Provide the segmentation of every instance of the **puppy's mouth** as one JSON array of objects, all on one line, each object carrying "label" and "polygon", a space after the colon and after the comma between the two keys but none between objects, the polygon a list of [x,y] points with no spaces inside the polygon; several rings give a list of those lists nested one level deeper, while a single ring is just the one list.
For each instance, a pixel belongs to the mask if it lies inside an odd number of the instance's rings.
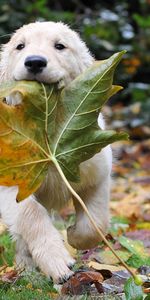
[{"label": "puppy's mouth", "polygon": [[56,80],[55,78],[53,79],[48,79],[43,76],[39,76],[41,75],[39,73],[38,75],[26,76],[19,78],[14,77],[14,81],[23,81],[21,80],[30,81],[35,81],[39,83],[47,84],[48,85],[53,84],[57,84],[55,85],[59,88],[58,89],[64,88],[65,86],[64,79],[62,78]]},{"label": "puppy's mouth", "polygon": [[[62,79],[57,80],[57,81],[52,80],[54,81],[43,79],[44,78],[39,78],[39,76],[35,75],[36,76],[28,77],[24,77],[17,79],[14,77],[14,81],[23,81],[21,80],[30,81],[34,81],[45,84],[56,84],[58,90],[59,89],[63,89],[65,86],[64,80]],[[20,105],[22,102],[22,97],[21,93],[17,92],[15,92],[11,94],[4,99],[4,102],[8,104],[9,105],[14,105],[12,106]]]}]

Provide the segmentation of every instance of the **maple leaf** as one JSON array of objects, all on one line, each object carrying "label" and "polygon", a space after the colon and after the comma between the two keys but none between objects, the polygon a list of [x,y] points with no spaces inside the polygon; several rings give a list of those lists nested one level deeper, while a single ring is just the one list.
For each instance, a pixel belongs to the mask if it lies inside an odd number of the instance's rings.
[{"label": "maple leaf", "polygon": [[[122,51],[101,62],[96,62],[82,74],[72,81],[70,85],[61,91],[57,89],[57,85],[45,85],[34,82],[16,82],[12,84],[1,87],[0,92],[1,97],[0,102],[0,185],[12,186],[17,185],[19,188],[17,199],[22,200],[37,190],[43,181],[47,173],[49,165],[53,163],[57,168],[61,170],[69,181],[80,181],[80,172],[79,167],[80,163],[90,158],[100,151],[102,148],[115,141],[127,139],[127,133],[117,133],[114,131],[101,130],[97,123],[97,119],[103,105],[110,97],[121,89],[121,87],[112,85],[114,71],[121,58],[125,51]],[[17,94],[22,98],[22,103],[15,106],[6,104],[4,98]]]}]

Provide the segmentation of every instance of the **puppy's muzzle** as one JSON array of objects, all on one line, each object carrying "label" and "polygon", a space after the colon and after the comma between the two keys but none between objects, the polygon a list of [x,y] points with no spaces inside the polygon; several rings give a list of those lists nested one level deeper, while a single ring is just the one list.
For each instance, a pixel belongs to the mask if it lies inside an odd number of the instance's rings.
[{"label": "puppy's muzzle", "polygon": [[34,55],[26,57],[24,64],[28,71],[33,74],[37,74],[42,72],[43,70],[47,65],[47,61],[43,56],[39,56]]}]

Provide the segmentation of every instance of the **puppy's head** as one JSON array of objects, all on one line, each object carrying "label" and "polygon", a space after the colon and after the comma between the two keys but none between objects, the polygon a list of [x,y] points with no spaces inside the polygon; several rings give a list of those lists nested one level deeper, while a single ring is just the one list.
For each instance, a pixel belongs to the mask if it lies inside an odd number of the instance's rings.
[{"label": "puppy's head", "polygon": [[73,31],[66,25],[62,23],[46,22],[38,22],[25,25],[16,31],[9,42],[2,47],[0,67],[0,80],[1,82],[13,80],[35,80],[40,82],[51,83],[58,82],[63,80],[65,84],[67,84],[92,64],[93,60],[84,42],[79,38],[78,34]]}]

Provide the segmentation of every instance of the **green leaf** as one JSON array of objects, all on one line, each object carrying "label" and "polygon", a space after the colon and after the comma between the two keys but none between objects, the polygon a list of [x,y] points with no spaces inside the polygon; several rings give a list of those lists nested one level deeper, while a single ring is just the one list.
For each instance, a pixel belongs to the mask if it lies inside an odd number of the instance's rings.
[{"label": "green leaf", "polygon": [[141,300],[145,299],[142,297],[144,296],[141,286],[137,286],[135,283],[133,278],[132,277],[128,279],[125,284],[124,288],[126,299],[127,300]]},{"label": "green leaf", "polygon": [[150,266],[150,257],[146,256],[146,258],[144,254],[144,257],[139,255],[134,254],[127,260],[127,264],[130,266],[135,267],[133,268],[138,268],[144,265]]},{"label": "green leaf", "polygon": [[[97,119],[103,105],[111,96],[122,88],[112,85],[113,77],[115,69],[125,51],[123,51],[102,62],[97,62],[91,67],[73,81],[68,87],[61,91],[57,89],[57,85],[45,86],[36,82],[17,82],[0,88],[1,97],[0,102],[0,150],[1,154],[0,163],[0,184],[8,186],[17,185],[19,186],[18,200],[21,200],[37,190],[47,173],[48,169],[51,164],[59,165],[68,180],[72,181],[76,181],[80,180],[80,163],[92,157],[104,147],[113,142],[128,138],[127,133],[117,133],[114,131],[109,131],[101,130],[97,123]],[[9,106],[4,102],[4,98],[13,96],[22,97],[22,104]]]},{"label": "green leaf", "polygon": [[148,257],[148,253],[146,253],[143,243],[144,242],[142,242],[138,240],[133,240],[123,236],[122,236],[118,239],[120,243],[120,244],[127,249],[132,253],[136,255],[139,255],[143,257]]},{"label": "green leaf", "polygon": [[123,236],[122,236],[118,239],[120,243],[124,248],[128,249],[129,252],[132,253],[132,256],[128,259],[127,264],[133,267],[138,268],[143,265],[150,265],[150,259],[149,255],[146,251],[144,247],[143,242],[142,242],[138,240],[132,240]]},{"label": "green leaf", "polygon": [[[103,264],[107,264],[114,265],[119,263],[120,262],[119,259],[116,258],[112,252],[113,251],[107,250],[100,252],[100,259]],[[132,255],[126,250],[115,250],[116,254],[124,261],[126,262],[129,258]]]}]

